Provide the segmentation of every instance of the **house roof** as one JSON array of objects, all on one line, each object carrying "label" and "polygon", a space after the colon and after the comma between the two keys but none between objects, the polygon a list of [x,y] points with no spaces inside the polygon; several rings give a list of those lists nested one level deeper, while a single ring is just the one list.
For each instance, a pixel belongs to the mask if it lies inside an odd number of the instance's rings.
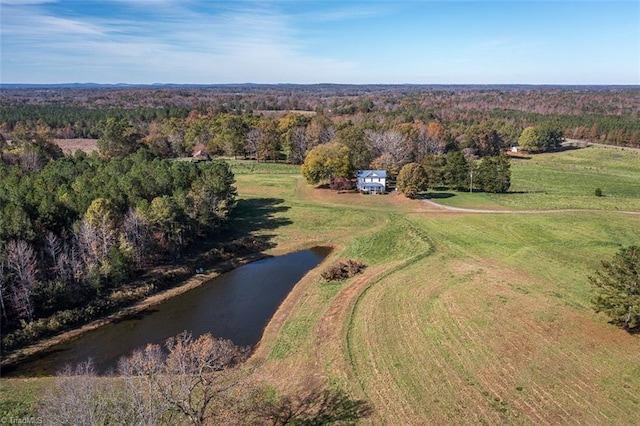
[{"label": "house roof", "polygon": [[197,150],[193,155],[193,157],[208,156],[207,152],[203,150]]},{"label": "house roof", "polygon": [[359,170],[357,173],[358,178],[376,177],[385,178],[386,178],[386,170]]}]

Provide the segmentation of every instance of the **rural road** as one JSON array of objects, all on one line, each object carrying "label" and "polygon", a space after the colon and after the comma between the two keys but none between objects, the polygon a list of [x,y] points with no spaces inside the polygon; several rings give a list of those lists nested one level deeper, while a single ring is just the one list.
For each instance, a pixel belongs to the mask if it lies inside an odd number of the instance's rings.
[{"label": "rural road", "polygon": [[[610,210],[583,209],[566,209],[544,210],[498,210],[476,209],[463,208],[446,206],[435,202],[429,199],[420,200],[431,206],[442,210],[455,212],[491,214],[542,214],[555,213],[578,212],[601,212],[608,211]],[[612,212],[635,215],[640,215],[640,211],[624,211],[612,210]]]},{"label": "rural road", "polygon": [[584,210],[572,209],[542,210],[498,210],[476,209],[463,208],[447,206],[437,203],[429,199],[422,199],[422,201],[434,207],[448,211],[458,212],[473,213],[480,213],[503,214],[525,214],[546,213],[569,212],[583,211]]},{"label": "rural road", "polygon": [[574,145],[586,147],[590,146],[597,147],[612,149],[616,149],[636,152],[640,152],[640,148],[626,147],[620,146],[595,143],[584,140],[565,138],[564,144],[569,146]]}]

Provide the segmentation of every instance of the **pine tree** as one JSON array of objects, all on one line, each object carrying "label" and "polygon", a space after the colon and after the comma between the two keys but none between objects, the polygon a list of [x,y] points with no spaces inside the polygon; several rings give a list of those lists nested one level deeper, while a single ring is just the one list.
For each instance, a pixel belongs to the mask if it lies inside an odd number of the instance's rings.
[{"label": "pine tree", "polygon": [[598,293],[593,301],[595,310],[607,314],[610,318],[612,323],[622,326],[627,330],[632,330],[640,328],[640,246],[632,246],[620,249],[611,261],[603,261],[599,270],[589,279],[592,285],[597,289]]},{"label": "pine tree", "polygon": [[478,174],[477,183],[479,188],[483,191],[493,193],[503,193],[508,191],[511,181],[510,165],[508,157],[504,155],[498,155],[500,156],[485,157],[481,162],[478,168]]}]

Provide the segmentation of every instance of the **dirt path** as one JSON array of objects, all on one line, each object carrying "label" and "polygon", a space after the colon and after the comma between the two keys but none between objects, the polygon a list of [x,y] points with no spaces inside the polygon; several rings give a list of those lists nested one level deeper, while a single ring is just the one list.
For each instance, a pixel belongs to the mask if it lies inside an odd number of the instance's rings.
[{"label": "dirt path", "polygon": [[[587,209],[566,209],[544,210],[499,210],[477,209],[464,208],[447,206],[435,202],[429,199],[422,199],[423,202],[433,207],[444,211],[468,213],[495,214],[539,214],[558,213],[581,212],[604,212],[609,210]],[[612,210],[611,212],[634,215],[640,215],[640,212],[636,211],[626,211]]]},{"label": "dirt path", "polygon": [[570,144],[577,145],[585,147],[591,146],[612,149],[616,149],[635,152],[640,152],[640,148],[626,147],[622,146],[602,144],[598,143],[594,143],[584,140],[566,138],[565,141],[566,144]]}]

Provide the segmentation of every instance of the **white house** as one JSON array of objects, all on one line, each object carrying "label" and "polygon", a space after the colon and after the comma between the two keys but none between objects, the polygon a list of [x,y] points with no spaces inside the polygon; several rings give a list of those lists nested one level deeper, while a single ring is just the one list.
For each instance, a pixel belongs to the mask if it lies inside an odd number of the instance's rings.
[{"label": "white house", "polygon": [[357,173],[357,189],[362,192],[373,193],[382,193],[386,192],[386,170],[359,170]]}]

